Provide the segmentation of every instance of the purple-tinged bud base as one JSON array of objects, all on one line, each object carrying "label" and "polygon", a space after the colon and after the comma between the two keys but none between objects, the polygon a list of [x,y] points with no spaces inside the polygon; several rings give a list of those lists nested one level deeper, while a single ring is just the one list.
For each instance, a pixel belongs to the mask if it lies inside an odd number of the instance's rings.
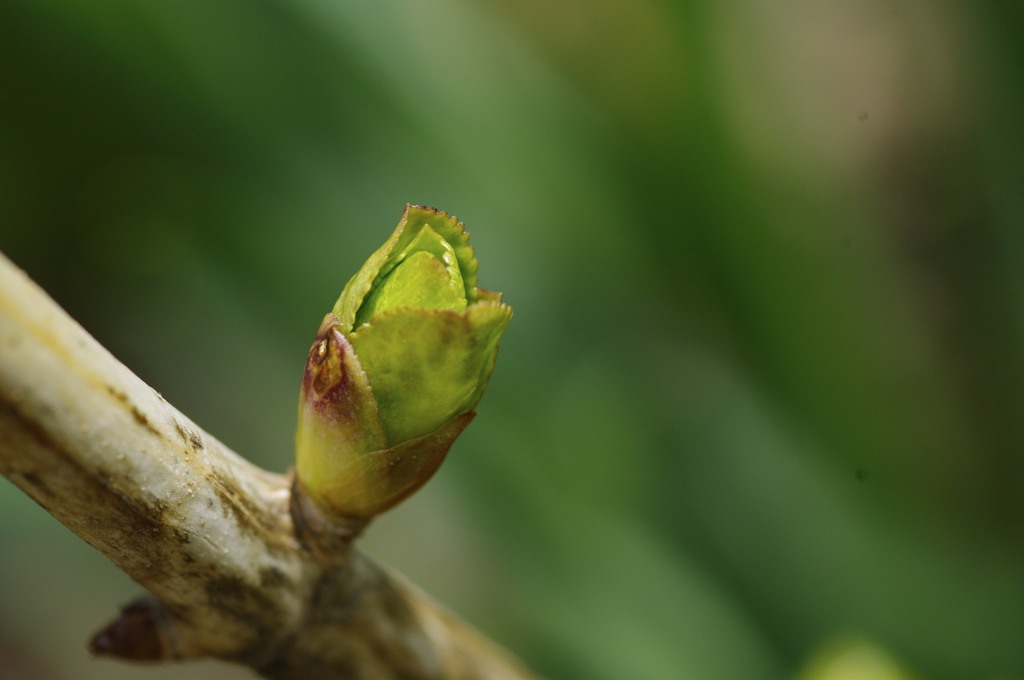
[{"label": "purple-tinged bud base", "polygon": [[443,462],[452,444],[475,416],[475,412],[468,412],[450,419],[434,432],[387,449],[370,452],[354,457],[335,470],[333,474],[318,482],[318,493],[312,493],[306,488],[307,493],[338,514],[346,518],[367,520],[395,506],[420,489],[436,472]]}]

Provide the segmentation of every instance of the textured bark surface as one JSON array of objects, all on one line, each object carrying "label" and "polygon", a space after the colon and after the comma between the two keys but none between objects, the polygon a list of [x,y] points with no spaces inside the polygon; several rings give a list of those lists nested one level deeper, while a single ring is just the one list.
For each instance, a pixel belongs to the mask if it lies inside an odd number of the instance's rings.
[{"label": "textured bark surface", "polygon": [[506,652],[467,627],[401,579],[369,560],[351,545],[360,528],[340,526],[321,516],[294,487],[291,477],[266,472],[238,456],[185,417],[115,359],[9,261],[0,254],[0,472],[149,591],[153,596],[132,604],[91,642],[94,653],[130,659],[160,661],[208,656],[238,661],[271,678],[526,678],[532,675]]}]

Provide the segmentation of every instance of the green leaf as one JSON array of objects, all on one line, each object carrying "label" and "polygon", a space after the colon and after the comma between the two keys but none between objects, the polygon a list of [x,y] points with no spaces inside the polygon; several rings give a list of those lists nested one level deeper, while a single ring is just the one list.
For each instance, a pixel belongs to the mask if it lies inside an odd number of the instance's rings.
[{"label": "green leaf", "polygon": [[[471,303],[477,301],[478,293],[476,287],[478,263],[468,242],[469,236],[461,222],[443,212],[428,207],[407,205],[405,210],[395,230],[383,245],[371,255],[357,273],[349,280],[332,310],[346,331],[355,329],[358,314],[361,324],[369,315],[360,313],[360,309],[373,288],[406,256],[411,254],[410,247],[416,242],[421,231],[427,228],[436,233],[446,246],[446,254],[454,256],[453,268],[457,263],[457,270],[462,279],[467,301]],[[444,256],[436,251],[436,243],[429,243],[430,238],[424,242],[427,252],[433,252],[444,260]]]},{"label": "green leaf", "polygon": [[387,449],[371,451],[359,456],[347,458],[323,473],[318,490],[323,498],[330,499],[332,508],[348,517],[371,517],[392,507],[416,491],[431,478],[443,462],[451,446],[476,414],[470,412],[452,418],[436,430],[424,436]]},{"label": "green leaf", "polygon": [[375,313],[395,308],[406,307],[455,311],[460,312],[466,309],[467,303],[465,288],[453,248],[428,226],[420,234],[390,270],[380,276],[358,311],[355,322],[356,327],[368,322]]},{"label": "green leaf", "polygon": [[364,369],[370,377],[388,442],[395,443],[421,436],[436,429],[453,415],[471,410],[478,403],[493,369],[499,340],[511,317],[511,308],[501,304],[488,302],[471,305],[464,314],[442,311],[403,308],[385,311],[374,316],[371,323],[358,329],[350,339]]}]

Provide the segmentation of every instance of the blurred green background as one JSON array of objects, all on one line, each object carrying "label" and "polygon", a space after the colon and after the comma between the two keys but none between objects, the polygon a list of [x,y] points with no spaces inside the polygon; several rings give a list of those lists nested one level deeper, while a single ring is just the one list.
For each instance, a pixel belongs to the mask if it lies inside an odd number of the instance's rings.
[{"label": "blurred green background", "polygon": [[[347,278],[392,229],[406,202],[432,205],[460,216],[474,236],[484,287],[503,291],[516,313],[479,415],[431,485],[370,528],[363,545],[549,676],[563,678],[769,679],[794,677],[836,636],[857,635],[927,679],[1024,679],[1024,134],[1024,9],[1020,2],[668,0],[266,0],[5,0],[0,6],[0,248],[124,362],[206,429],[252,460],[279,472],[289,468],[298,384],[308,344]],[[252,674],[215,662],[156,669],[91,660],[83,644],[139,588],[5,481],[0,481],[0,666],[11,678],[251,678]]]}]

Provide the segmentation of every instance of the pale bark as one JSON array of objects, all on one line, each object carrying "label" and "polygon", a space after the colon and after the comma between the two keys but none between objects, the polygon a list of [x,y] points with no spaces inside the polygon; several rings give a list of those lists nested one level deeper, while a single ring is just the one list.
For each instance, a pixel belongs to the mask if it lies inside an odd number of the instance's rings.
[{"label": "pale bark", "polygon": [[238,661],[271,678],[532,678],[515,659],[439,607],[406,582],[369,560],[350,544],[356,528],[333,525],[292,490],[292,478],[266,472],[234,453],[183,415],[114,358],[7,259],[0,254],[0,472],[149,591],[153,597],[130,607],[92,642],[95,651],[114,656],[158,661],[208,656]]}]

